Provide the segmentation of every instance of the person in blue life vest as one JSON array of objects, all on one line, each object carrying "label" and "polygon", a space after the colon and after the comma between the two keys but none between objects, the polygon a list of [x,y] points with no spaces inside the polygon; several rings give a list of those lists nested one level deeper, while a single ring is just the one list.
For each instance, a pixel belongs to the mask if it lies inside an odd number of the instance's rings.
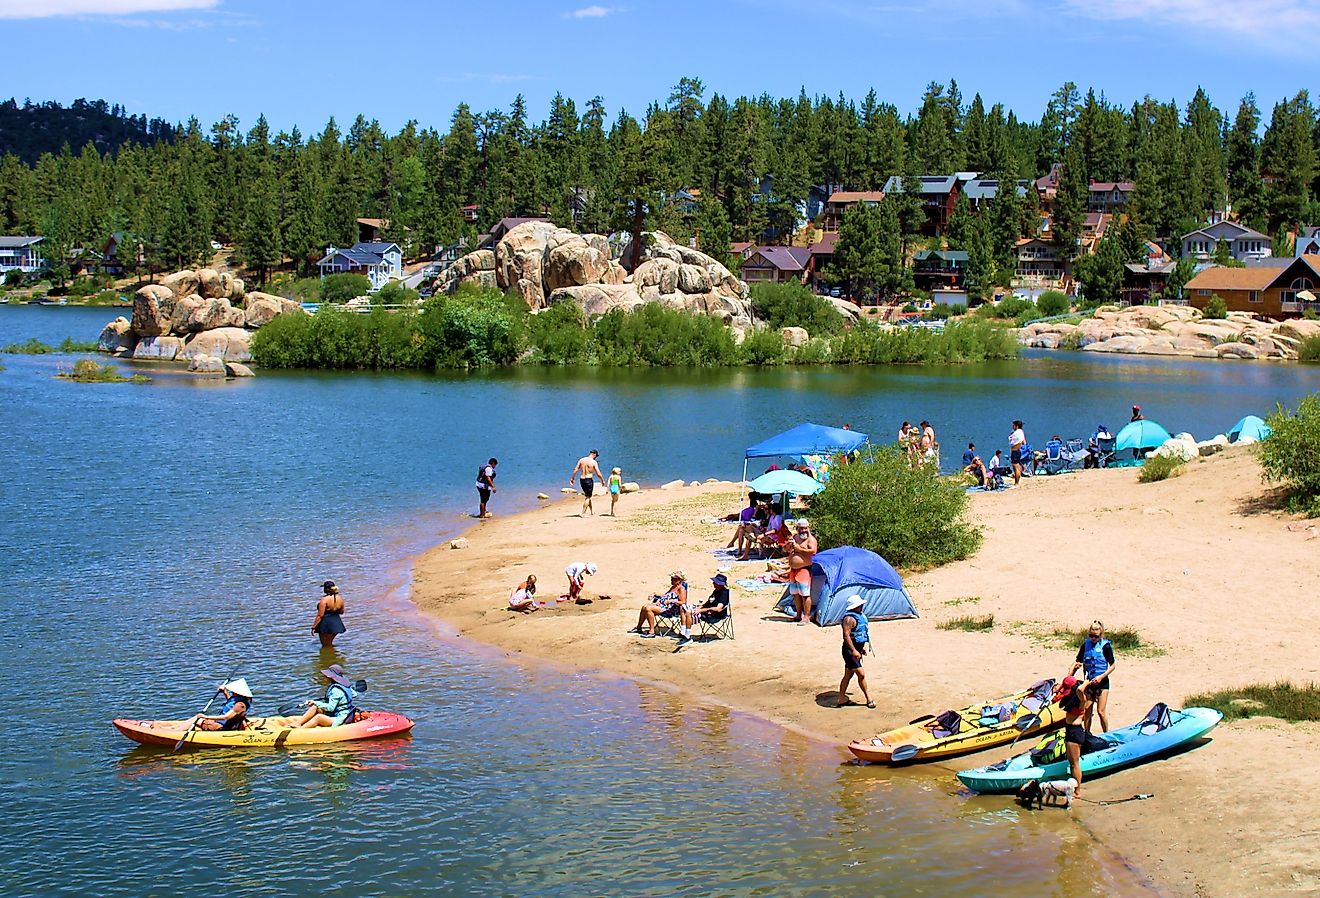
[{"label": "person in blue life vest", "polygon": [[335,664],[320,672],[329,680],[324,699],[307,701],[308,708],[294,727],[323,727],[336,726],[353,722],[358,712],[354,704],[356,692],[352,683],[341,665]]},{"label": "person in blue life vest", "polygon": [[862,665],[869,641],[869,623],[863,611],[864,601],[860,596],[854,596],[847,601],[847,609],[841,622],[843,638],[842,647],[842,656],[844,664],[844,672],[839,689],[836,706],[843,707],[859,704],[850,700],[847,694],[847,689],[851,679],[855,676],[868,708],[874,709],[876,705],[869,695]]},{"label": "person in blue life vest", "polygon": [[1085,716],[1085,726],[1087,733],[1091,730],[1093,713],[1098,715],[1102,732],[1109,732],[1109,722],[1107,716],[1107,700],[1110,688],[1110,675],[1116,666],[1115,656],[1111,642],[1104,637],[1104,626],[1098,619],[1091,622],[1087,636],[1084,640],[1067,675],[1072,677],[1080,668],[1086,678],[1082,686],[1090,691],[1094,699]]},{"label": "person in blue life vest", "polygon": [[197,729],[209,731],[245,729],[247,721],[247,716],[253,700],[252,692],[243,678],[238,678],[225,683],[218,688],[225,700],[217,715],[198,714],[195,719],[195,725]]}]

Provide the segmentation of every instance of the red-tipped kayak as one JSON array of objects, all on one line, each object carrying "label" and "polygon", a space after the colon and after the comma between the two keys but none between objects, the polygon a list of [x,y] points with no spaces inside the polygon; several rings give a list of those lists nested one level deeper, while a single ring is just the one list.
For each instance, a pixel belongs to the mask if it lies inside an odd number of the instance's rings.
[{"label": "red-tipped kayak", "polygon": [[250,718],[248,727],[242,730],[222,731],[189,730],[191,720],[144,720],[114,719],[113,724],[125,737],[142,744],[174,747],[183,740],[182,747],[205,748],[229,747],[264,748],[335,743],[408,734],[415,722],[400,714],[372,710],[366,718],[350,724],[328,727],[294,728],[297,718],[277,716]]}]

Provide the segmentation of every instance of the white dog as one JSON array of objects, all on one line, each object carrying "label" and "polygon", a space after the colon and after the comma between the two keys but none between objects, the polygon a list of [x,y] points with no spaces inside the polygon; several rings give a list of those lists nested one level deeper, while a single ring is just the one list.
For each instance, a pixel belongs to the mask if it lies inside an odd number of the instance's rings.
[{"label": "white dog", "polygon": [[1078,785],[1077,780],[1071,777],[1066,780],[1060,780],[1041,783],[1041,798],[1044,803],[1057,805],[1061,799],[1067,809],[1071,809],[1074,795]]}]

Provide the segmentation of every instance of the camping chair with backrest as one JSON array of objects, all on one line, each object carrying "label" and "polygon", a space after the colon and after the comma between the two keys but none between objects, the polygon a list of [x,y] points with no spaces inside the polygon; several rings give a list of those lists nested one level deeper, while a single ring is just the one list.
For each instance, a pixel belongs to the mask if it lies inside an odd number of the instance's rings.
[{"label": "camping chair with backrest", "polygon": [[1064,470],[1071,471],[1081,470],[1085,467],[1086,455],[1086,448],[1084,442],[1080,439],[1068,439],[1066,443],[1063,455],[1066,466]]},{"label": "camping chair with backrest", "polygon": [[696,639],[703,640],[713,638],[734,639],[731,598],[722,612],[703,612],[699,610],[694,617],[697,630]]},{"label": "camping chair with backrest", "polygon": [[[671,605],[663,612],[656,615],[656,636],[678,637],[681,623],[681,605],[676,603]],[[689,585],[684,581],[683,585],[686,589]]]},{"label": "camping chair with backrest", "polygon": [[1098,466],[1102,468],[1114,466],[1116,458],[1116,438],[1112,434],[1106,437],[1097,437],[1097,445],[1098,449],[1097,458]]},{"label": "camping chair with backrest", "polygon": [[1052,475],[1067,470],[1067,463],[1064,457],[1064,444],[1057,440],[1051,440],[1046,443],[1043,461],[1043,467],[1046,473]]}]

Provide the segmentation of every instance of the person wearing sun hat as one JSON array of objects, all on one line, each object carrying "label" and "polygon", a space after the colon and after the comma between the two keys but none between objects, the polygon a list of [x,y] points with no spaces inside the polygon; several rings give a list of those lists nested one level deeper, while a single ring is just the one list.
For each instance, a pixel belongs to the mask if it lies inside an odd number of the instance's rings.
[{"label": "person wearing sun hat", "polygon": [[307,701],[308,709],[294,727],[306,727],[337,726],[351,721],[354,717],[356,710],[354,703],[356,691],[344,668],[338,664],[334,664],[320,672],[328,681],[324,699]]},{"label": "person wearing sun hat", "polygon": [[209,731],[224,730],[238,730],[246,728],[247,716],[253,700],[252,692],[244,678],[238,678],[226,682],[219,687],[220,693],[226,698],[217,715],[197,715],[195,722],[196,728]]},{"label": "person wearing sun hat", "polygon": [[698,618],[710,621],[720,620],[728,615],[730,603],[730,592],[726,575],[718,572],[711,580],[713,587],[710,597],[698,606],[694,604],[684,604],[681,613],[681,624],[684,635],[680,640],[678,648],[691,644],[690,630]]},{"label": "person wearing sun hat", "polygon": [[[658,616],[672,617],[676,612],[681,615],[682,609],[688,602],[688,588],[685,575],[682,570],[676,570],[670,573],[670,588],[662,595],[654,595],[640,608],[638,623],[631,632],[638,633],[644,638],[655,638],[656,620]],[[689,631],[680,630],[684,635],[680,638],[688,641],[680,641],[680,647],[690,643]]]},{"label": "person wearing sun hat", "polygon": [[858,704],[850,700],[847,695],[847,687],[855,675],[868,708],[874,709],[876,705],[869,695],[862,665],[863,657],[866,653],[869,640],[869,627],[867,618],[863,610],[865,603],[861,596],[855,595],[848,599],[845,613],[841,622],[843,633],[842,655],[844,663],[844,674],[840,683],[836,707],[843,707]]}]

